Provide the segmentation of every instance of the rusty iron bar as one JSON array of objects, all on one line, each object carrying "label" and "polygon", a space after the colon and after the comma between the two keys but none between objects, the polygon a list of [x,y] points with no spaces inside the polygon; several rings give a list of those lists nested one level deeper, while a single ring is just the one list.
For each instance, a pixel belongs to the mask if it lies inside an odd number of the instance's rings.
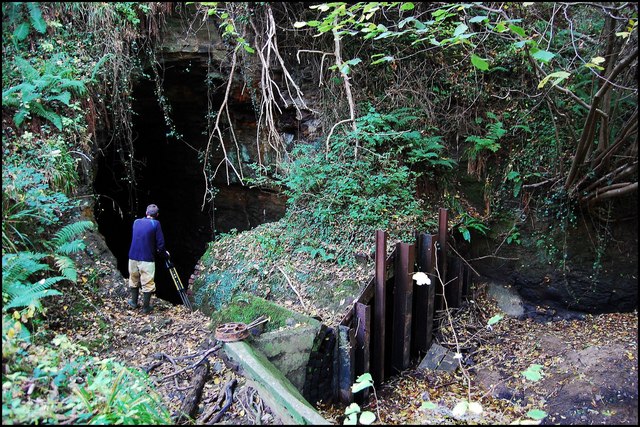
[{"label": "rusty iron bar", "polygon": [[433,274],[434,264],[434,253],[437,236],[420,232],[417,237],[417,250],[416,261],[418,271],[423,272],[431,279],[431,285],[414,286],[413,335],[413,354],[419,355],[427,352],[432,343],[435,288],[436,281]]},{"label": "rusty iron bar", "polygon": [[413,273],[415,256],[415,245],[401,242],[396,244],[395,284],[394,283],[393,303],[393,319],[392,342],[392,368],[398,372],[402,371],[408,367],[410,363],[411,335],[413,290],[413,281],[412,277]]},{"label": "rusty iron bar", "polygon": [[385,378],[385,343],[386,339],[385,328],[386,304],[386,282],[387,278],[386,261],[386,248],[387,232],[380,230],[376,231],[375,270],[375,284],[374,311],[372,345],[373,351],[371,369],[372,377],[375,383],[380,384]]}]

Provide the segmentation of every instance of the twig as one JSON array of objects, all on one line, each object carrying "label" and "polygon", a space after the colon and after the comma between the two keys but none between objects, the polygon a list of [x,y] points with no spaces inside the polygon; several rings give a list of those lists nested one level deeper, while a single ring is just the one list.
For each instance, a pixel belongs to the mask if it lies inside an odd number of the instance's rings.
[{"label": "twig", "polygon": [[449,244],[449,248],[455,252],[461,260],[471,268],[475,274],[479,277],[481,276],[463,257],[459,254],[451,244]]},{"label": "twig", "polygon": [[304,301],[302,297],[296,288],[295,288],[290,280],[286,274],[280,266],[277,266],[278,270],[283,274],[290,287],[291,287],[298,297],[303,309],[306,310],[306,307]]},{"label": "twig", "polygon": [[191,365],[181,369],[171,374],[166,375],[166,376],[159,380],[159,382],[162,382],[177,375],[190,369],[195,368],[201,364],[210,354],[218,351],[222,347],[222,343],[217,343],[215,346],[207,350],[201,359]]}]

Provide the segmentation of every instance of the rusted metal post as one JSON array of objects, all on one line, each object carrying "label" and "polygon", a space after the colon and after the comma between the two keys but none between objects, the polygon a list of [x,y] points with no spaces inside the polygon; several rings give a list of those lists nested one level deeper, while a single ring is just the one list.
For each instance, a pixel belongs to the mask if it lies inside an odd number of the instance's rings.
[{"label": "rusted metal post", "polygon": [[420,233],[417,238],[417,265],[418,271],[423,272],[431,279],[431,285],[414,286],[413,325],[413,336],[412,341],[415,355],[421,352],[426,353],[431,345],[433,325],[435,287],[436,281],[433,275],[434,249],[434,244],[437,238],[435,235]]},{"label": "rusted metal post", "polygon": [[372,336],[372,347],[373,351],[371,365],[371,372],[374,383],[379,384],[383,382],[385,378],[385,326],[386,304],[386,283],[387,279],[386,262],[386,247],[387,233],[379,229],[376,233],[375,268],[375,283],[374,314]]},{"label": "rusted metal post", "polygon": [[413,288],[413,274],[415,254],[415,246],[407,243],[397,243],[396,252],[395,277],[394,296],[392,350],[392,368],[399,372],[407,368],[410,363]]}]

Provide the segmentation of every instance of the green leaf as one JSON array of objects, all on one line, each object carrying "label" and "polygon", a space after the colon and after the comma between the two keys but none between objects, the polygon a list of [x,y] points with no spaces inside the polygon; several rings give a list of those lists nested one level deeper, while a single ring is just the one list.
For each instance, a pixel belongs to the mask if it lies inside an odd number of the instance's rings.
[{"label": "green leaf", "polygon": [[30,25],[27,23],[22,23],[15,29],[13,34],[15,38],[19,41],[22,41],[26,39],[29,33],[30,29]]},{"label": "green leaf", "polygon": [[419,409],[436,410],[438,407],[439,406],[430,401],[427,401],[422,403]]},{"label": "green leaf", "polygon": [[356,379],[356,381],[352,386],[352,392],[355,393],[365,389],[369,387],[373,386],[373,381],[370,373],[366,373],[361,375]]},{"label": "green leaf", "polygon": [[484,21],[488,19],[488,16],[484,15],[480,15],[474,17],[469,20],[470,23],[475,23]]},{"label": "green leaf", "polygon": [[542,370],[543,366],[538,364],[531,364],[527,369],[527,370],[521,372],[525,378],[531,381],[538,381],[542,378],[543,374]]},{"label": "green leaf", "polygon": [[526,415],[531,418],[535,420],[541,420],[547,416],[547,414],[545,411],[538,409],[535,409],[528,411]]},{"label": "green leaf", "polygon": [[42,34],[46,31],[47,24],[45,20],[43,19],[41,11],[39,6],[35,3],[31,2],[27,4],[30,10],[31,23],[36,30],[37,31]]},{"label": "green leaf", "polygon": [[538,84],[538,89],[540,89],[546,85],[546,84],[550,79],[554,79],[553,84],[554,86],[559,84],[563,81],[570,76],[570,73],[563,71],[560,71],[549,74]]},{"label": "green leaf", "polygon": [[376,417],[374,413],[369,411],[363,411],[361,415],[359,420],[361,424],[368,425],[372,424],[376,419]]},{"label": "green leaf", "polygon": [[532,55],[533,58],[542,62],[547,63],[556,56],[552,53],[544,50],[536,50]]},{"label": "green leaf", "polygon": [[509,27],[510,30],[520,36],[524,38],[526,37],[526,34],[524,29],[518,26],[510,24]]},{"label": "green leaf", "polygon": [[496,32],[502,32],[507,31],[507,27],[506,26],[503,22],[500,22],[496,24],[494,28]]},{"label": "green leaf", "polygon": [[394,61],[395,58],[392,56],[385,56],[372,62],[371,65],[375,65],[384,62],[389,62]]},{"label": "green leaf", "polygon": [[468,26],[462,23],[456,27],[456,28],[453,34],[453,37],[457,37],[465,33],[468,28]]},{"label": "green leaf", "polygon": [[464,415],[467,411],[468,407],[468,402],[466,401],[459,401],[455,406],[452,411],[452,416],[457,419],[458,419]]},{"label": "green leaf", "polygon": [[354,402],[355,403],[351,403],[345,410],[345,415],[357,414],[360,413],[361,410],[358,404]]},{"label": "green leaf", "polygon": [[409,2],[405,3],[403,3],[400,8],[401,11],[404,11],[413,10],[415,6],[414,5],[413,3]]},{"label": "green leaf", "polygon": [[492,318],[491,317],[487,323],[488,326],[490,326],[497,323],[498,322],[503,319],[504,316],[501,314],[496,314],[498,315],[494,315]]},{"label": "green leaf", "polygon": [[477,68],[483,71],[485,71],[489,69],[489,63],[485,60],[474,54],[472,54],[471,59],[472,64]]}]

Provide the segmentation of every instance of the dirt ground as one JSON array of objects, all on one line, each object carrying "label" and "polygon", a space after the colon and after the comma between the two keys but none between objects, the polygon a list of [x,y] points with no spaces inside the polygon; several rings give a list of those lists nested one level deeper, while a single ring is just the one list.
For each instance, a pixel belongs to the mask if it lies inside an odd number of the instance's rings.
[{"label": "dirt ground", "polygon": [[[451,322],[455,335],[450,327],[444,327],[435,341],[451,349],[460,348],[462,366],[453,373],[409,369],[378,387],[376,399],[372,397],[362,409],[378,413],[382,424],[483,424],[638,425],[638,312],[586,315],[570,320],[547,321],[543,318],[520,318],[508,316],[487,328],[488,320],[501,312],[495,301],[485,295],[452,312]],[[328,405],[322,409],[326,417],[337,423],[343,418],[344,408]],[[483,411],[479,414],[468,411],[462,414],[453,409],[463,401],[480,403]],[[541,379],[529,380],[524,374],[532,365],[540,365]],[[544,411],[544,417],[536,420],[529,415],[533,409]]]},{"label": "dirt ground", "polygon": [[[586,315],[579,319],[553,321],[543,318],[519,318],[508,315],[489,327],[487,321],[502,311],[495,301],[481,290],[473,302],[469,301],[460,308],[451,310],[436,338],[436,342],[451,349],[460,349],[462,367],[451,373],[410,369],[375,387],[375,391],[361,409],[376,413],[376,424],[583,424],[638,425],[638,312]],[[85,287],[77,287],[64,292],[64,298],[81,299],[87,309],[79,311],[61,310],[73,301],[58,301],[47,314],[50,327],[77,340],[92,344],[94,351],[105,357],[113,357],[131,366],[147,369],[171,412],[177,412],[189,390],[195,372],[189,368],[212,345],[209,319],[203,314],[153,298],[157,308],[151,316],[143,315],[140,310],[127,310],[125,280],[115,266],[115,261],[97,234],[89,238],[86,258],[80,261],[82,277],[92,278]],[[225,390],[235,380],[233,399],[229,408],[216,424],[280,424],[278,420],[247,381],[227,366],[215,352],[208,356],[209,376],[202,394],[198,423],[211,422],[224,403]],[[334,424],[343,424],[345,407],[337,404],[321,403],[317,406],[321,415]],[[455,410],[456,405],[464,401],[481,403],[482,413]],[[532,364],[541,366],[541,378],[535,382],[522,375]],[[529,415],[531,410],[544,411],[544,417],[536,421]]]}]

